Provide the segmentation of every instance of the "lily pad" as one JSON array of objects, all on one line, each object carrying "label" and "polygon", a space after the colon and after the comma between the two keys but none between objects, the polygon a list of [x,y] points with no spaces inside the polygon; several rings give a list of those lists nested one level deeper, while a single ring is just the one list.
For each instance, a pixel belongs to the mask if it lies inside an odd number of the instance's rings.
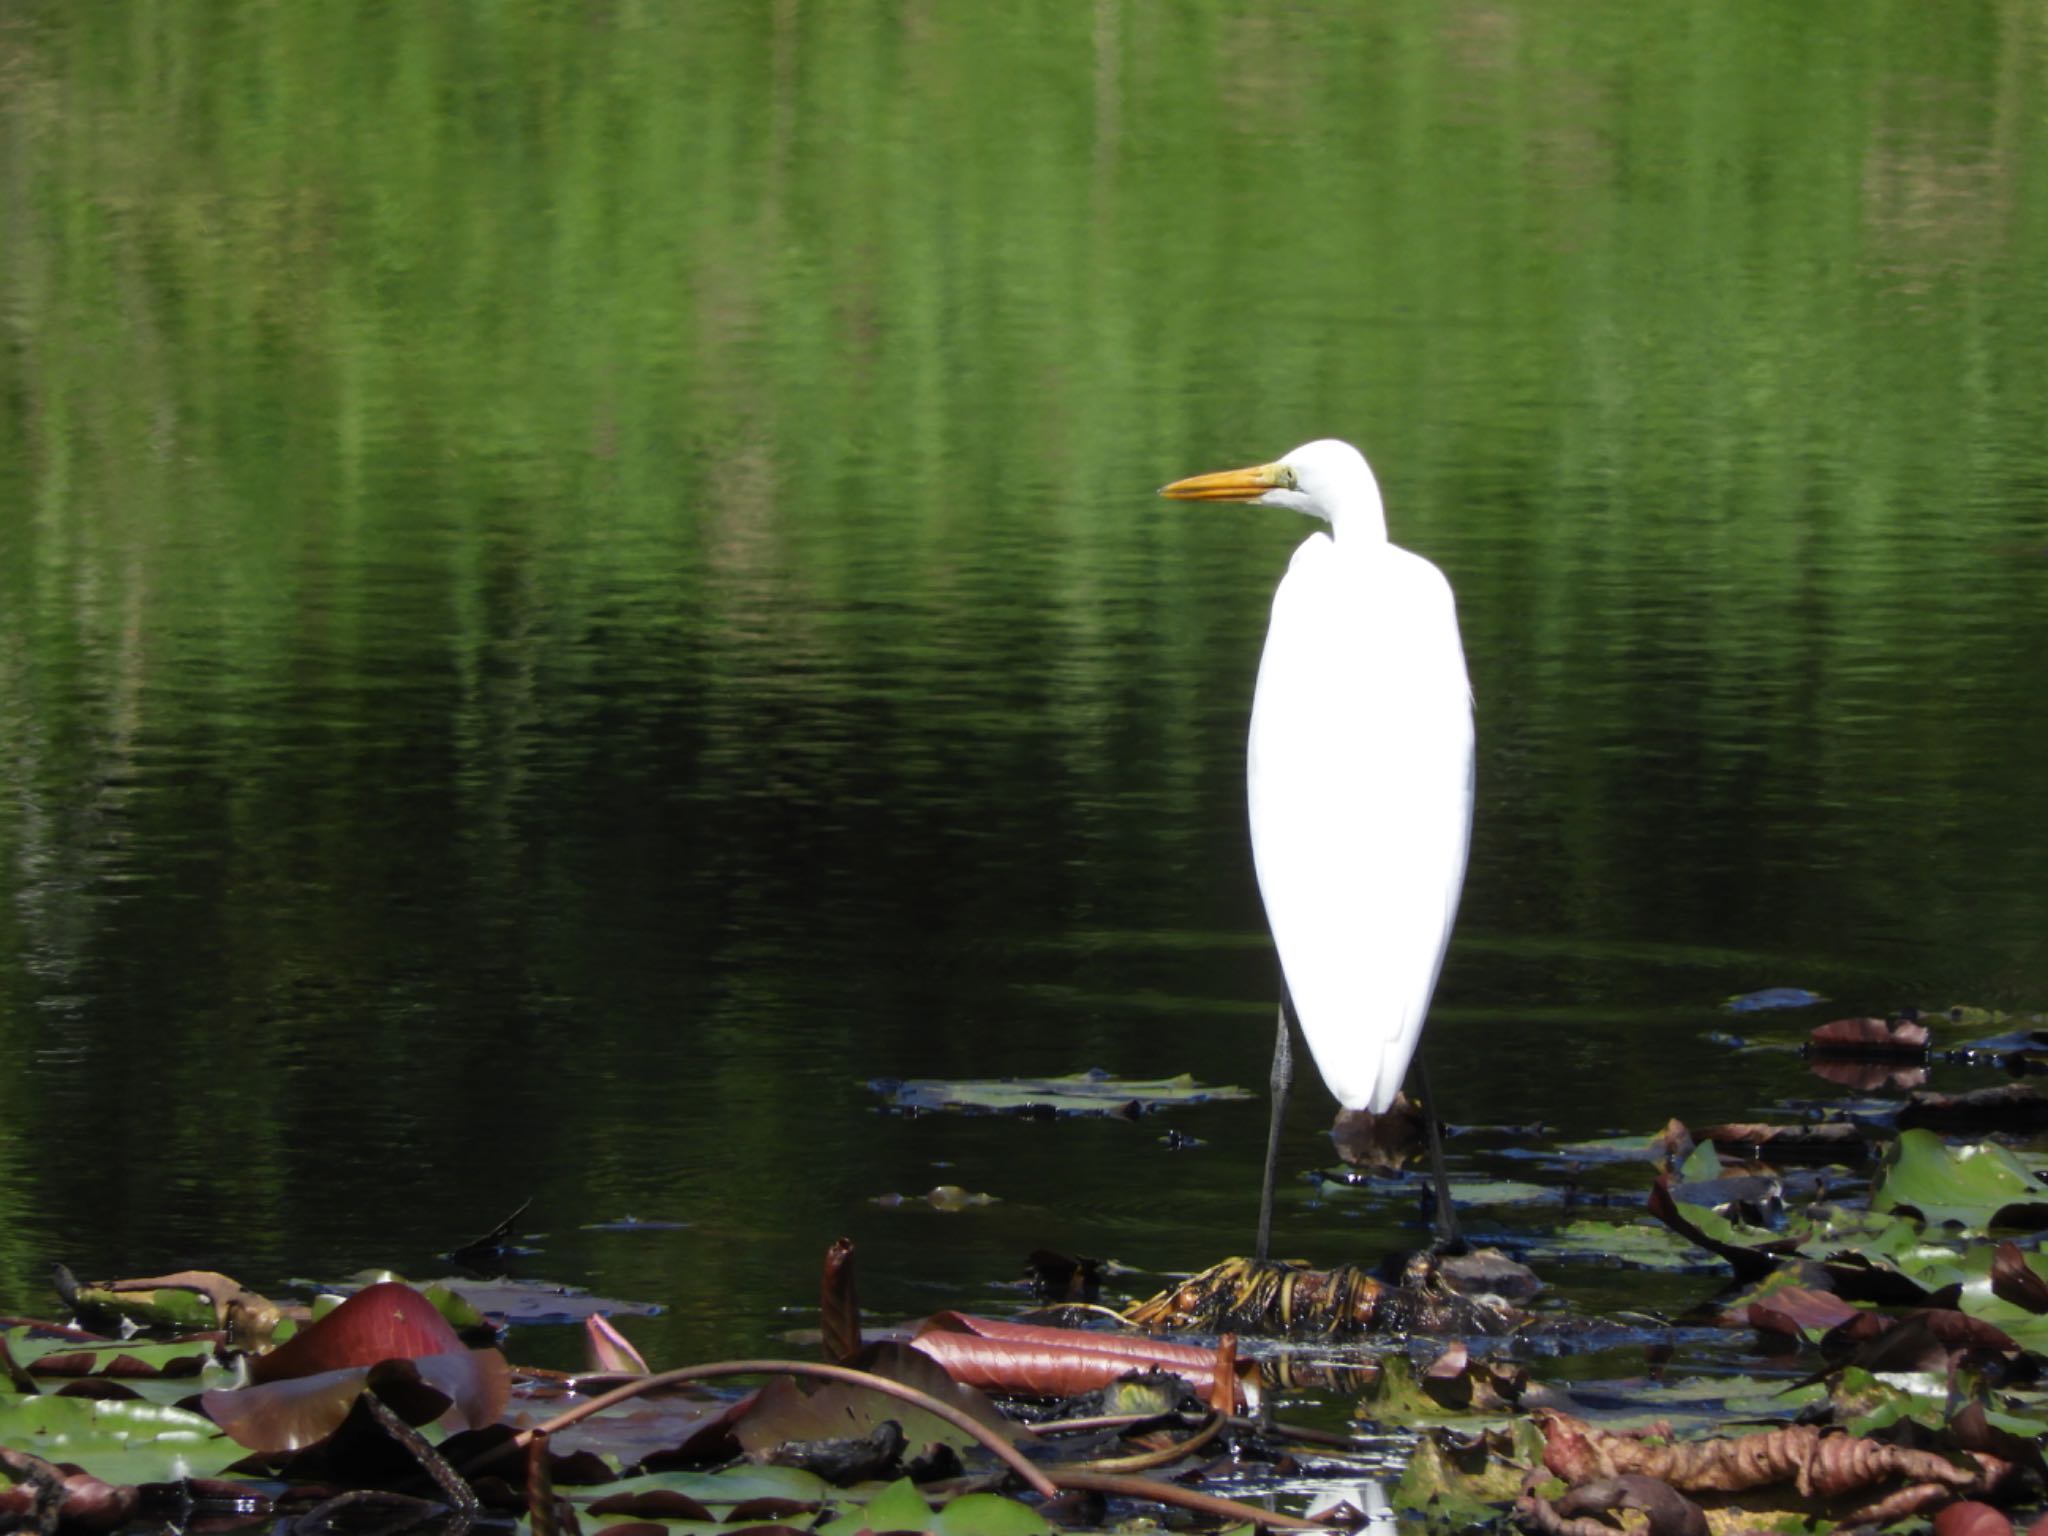
[{"label": "lily pad", "polygon": [[185,1478],[215,1476],[247,1454],[244,1449],[206,1418],[178,1407],[135,1400],[101,1400],[41,1394],[33,1397],[0,1397],[0,1444],[32,1449],[48,1460],[75,1464],[110,1483],[174,1482]]},{"label": "lily pad", "polygon": [[1528,1259],[1576,1260],[1609,1266],[1676,1272],[1703,1270],[1715,1267],[1694,1244],[1662,1225],[1645,1220],[1617,1222],[1581,1218],[1548,1231],[1532,1234],[1521,1246]]},{"label": "lily pad", "polygon": [[874,1080],[868,1085],[886,1098],[891,1109],[909,1114],[939,1110],[1043,1116],[1099,1116],[1131,1118],[1166,1108],[1251,1099],[1253,1095],[1240,1087],[1200,1085],[1189,1075],[1153,1080],[1119,1079],[1097,1069],[1067,1076],[1042,1078]]},{"label": "lily pad", "polygon": [[1909,1211],[1931,1225],[1986,1231],[1994,1226],[2039,1225],[2048,1222],[2048,1191],[2009,1150],[1996,1143],[1982,1142],[1951,1148],[1932,1132],[1922,1129],[1902,1132],[1871,1195],[1870,1206],[1874,1212]]},{"label": "lily pad", "polygon": [[833,1486],[815,1473],[792,1467],[740,1464],[719,1472],[675,1471],[648,1474],[615,1481],[589,1491],[577,1490],[573,1496],[580,1502],[601,1497],[666,1490],[681,1493],[716,1511],[755,1500],[772,1499],[813,1504],[836,1496]]},{"label": "lily pad", "polygon": [[1823,995],[1795,987],[1772,987],[1727,998],[1721,1006],[1728,1012],[1745,1013],[1803,1008],[1827,1000]]}]

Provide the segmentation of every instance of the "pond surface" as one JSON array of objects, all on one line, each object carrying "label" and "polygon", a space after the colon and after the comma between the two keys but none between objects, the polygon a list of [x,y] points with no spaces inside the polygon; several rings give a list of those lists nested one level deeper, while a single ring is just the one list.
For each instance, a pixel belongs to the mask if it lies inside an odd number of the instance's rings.
[{"label": "pond surface", "polygon": [[[233,6],[17,2],[0,16],[0,1309],[49,1313],[48,1263],[94,1276],[219,1266],[262,1290],[385,1264],[419,1277],[530,1195],[528,1273],[666,1307],[633,1335],[660,1364],[759,1351],[811,1319],[826,1244],[851,1234],[876,1313],[1020,1305],[1024,1255],[1048,1246],[1137,1266],[1132,1292],[1250,1245],[1275,981],[1243,827],[1243,737],[1268,600],[1305,525],[1282,511],[1162,503],[1157,484],[1339,434],[1373,457],[1396,539],[1440,563],[1458,592],[1479,720],[1479,807],[1463,912],[1427,1040],[1460,1174],[1577,1185],[1560,1141],[1847,1101],[1780,1045],[1834,1012],[2048,1005],[2048,387],[2048,16],[2033,5],[1210,4]],[[1088,1069],[1249,1086],[1260,1098],[1127,1123],[885,1116],[873,1079]],[[1281,1250],[1365,1263],[1418,1235],[1400,1191],[1332,1199],[1287,1179]],[[1572,1306],[1686,1305],[1715,1282],[1555,1263],[1544,1272]],[[1288,1125],[1289,1174],[1331,1165],[1328,1098],[1305,1082]],[[1732,1018],[1723,997],[1779,984],[1826,993],[1823,1009]],[[953,1215],[872,1202],[944,1182],[1000,1198]],[[1471,1213],[1482,1237],[1554,1226],[1555,1206]],[[526,1334],[514,1356],[565,1364],[573,1339]],[[679,1230],[588,1230],[631,1214]],[[1632,1202],[1641,1176],[1591,1176]]]}]

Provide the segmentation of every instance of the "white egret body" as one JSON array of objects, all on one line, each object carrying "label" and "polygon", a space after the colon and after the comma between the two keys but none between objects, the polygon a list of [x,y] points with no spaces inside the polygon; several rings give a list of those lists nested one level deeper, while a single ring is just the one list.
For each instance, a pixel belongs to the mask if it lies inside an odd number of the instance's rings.
[{"label": "white egret body", "polygon": [[1300,545],[1276,594],[1253,705],[1248,762],[1250,823],[1258,880],[1294,1010],[1329,1089],[1344,1106],[1382,1112],[1393,1103],[1415,1051],[1453,927],[1467,861],[1474,795],[1474,732],[1471,696],[1450,584],[1430,561],[1389,543],[1378,486],[1364,458],[1348,444],[1324,439],[1297,448],[1273,464],[1192,477],[1162,489],[1175,499],[1248,501],[1291,508],[1331,523]]}]

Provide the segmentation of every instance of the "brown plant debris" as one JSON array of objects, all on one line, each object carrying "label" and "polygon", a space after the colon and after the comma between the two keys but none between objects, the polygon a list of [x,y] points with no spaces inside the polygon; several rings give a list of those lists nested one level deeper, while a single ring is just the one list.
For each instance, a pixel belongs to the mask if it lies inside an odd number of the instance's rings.
[{"label": "brown plant debris", "polygon": [[1535,1416],[1546,1437],[1544,1465],[1571,1485],[1633,1475],[1657,1479],[1688,1495],[1742,1495],[1765,1489],[1782,1489],[1787,1497],[1843,1521],[1881,1523],[1961,1497],[1991,1495],[2015,1475],[2011,1462],[1974,1450],[1953,1458],[1935,1451],[1911,1449],[1816,1426],[1789,1425],[1752,1434],[1679,1442],[1645,1433],[1606,1432],[1556,1410],[1539,1410]]},{"label": "brown plant debris", "polygon": [[1526,1316],[1496,1299],[1480,1300],[1443,1290],[1387,1285],[1357,1266],[1345,1265],[1319,1271],[1302,1264],[1237,1258],[1226,1260],[1128,1309],[1124,1320],[1140,1327],[1236,1332],[1263,1335],[1324,1335],[1411,1333],[1430,1335],[1504,1334],[1519,1326]]},{"label": "brown plant debris", "polygon": [[1615,1536],[1617,1526],[1604,1518],[1610,1511],[1629,1510],[1645,1515],[1647,1536],[1707,1536],[1711,1528],[1705,1512],[1666,1482],[1637,1474],[1599,1479],[1571,1489],[1553,1502],[1529,1488],[1515,1502],[1512,1516],[1520,1527],[1539,1536]]}]

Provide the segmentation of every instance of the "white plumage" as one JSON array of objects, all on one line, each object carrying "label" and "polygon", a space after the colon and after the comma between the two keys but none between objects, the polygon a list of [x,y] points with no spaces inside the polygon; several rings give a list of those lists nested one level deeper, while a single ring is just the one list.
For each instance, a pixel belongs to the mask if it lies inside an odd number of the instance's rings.
[{"label": "white plumage", "polygon": [[1363,457],[1350,445],[1325,439],[1296,449],[1274,464],[1181,480],[1164,491],[1178,499],[1258,501],[1322,517],[1333,525],[1300,545],[1276,594],[1252,712],[1248,766],[1250,825],[1260,888],[1296,1014],[1330,1092],[1347,1107],[1385,1111],[1396,1098],[1418,1041],[1453,927],[1466,867],[1474,794],[1473,707],[1451,588],[1434,564],[1388,542],[1378,487]]}]

